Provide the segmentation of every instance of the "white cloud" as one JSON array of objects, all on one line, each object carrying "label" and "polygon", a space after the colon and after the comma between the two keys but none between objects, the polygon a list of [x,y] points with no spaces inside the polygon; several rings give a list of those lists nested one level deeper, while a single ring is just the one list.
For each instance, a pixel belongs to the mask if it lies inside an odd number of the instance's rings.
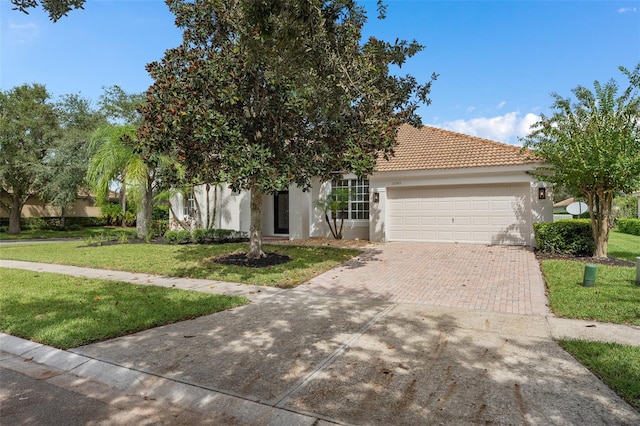
[{"label": "white cloud", "polygon": [[616,11],[621,14],[630,13],[635,13],[637,12],[637,8],[633,7],[634,8],[628,7],[630,8],[621,8]]},{"label": "white cloud", "polygon": [[505,106],[506,102],[507,101],[503,101],[499,103],[497,107],[498,109],[502,109]]},{"label": "white cloud", "polygon": [[530,133],[530,126],[540,119],[539,115],[528,113],[521,118],[519,111],[513,111],[500,116],[490,117],[480,117],[467,120],[456,120],[442,123],[434,124],[434,126],[462,133],[512,144],[519,145],[517,138],[525,136]]},{"label": "white cloud", "polygon": [[21,45],[26,44],[34,40],[38,36],[39,30],[39,26],[36,24],[31,22],[22,24],[17,24],[10,21],[7,31],[7,38],[11,44],[16,45]]},{"label": "white cloud", "polygon": [[468,112],[472,112],[475,111],[476,107],[474,106],[470,106],[466,108],[467,113]]}]

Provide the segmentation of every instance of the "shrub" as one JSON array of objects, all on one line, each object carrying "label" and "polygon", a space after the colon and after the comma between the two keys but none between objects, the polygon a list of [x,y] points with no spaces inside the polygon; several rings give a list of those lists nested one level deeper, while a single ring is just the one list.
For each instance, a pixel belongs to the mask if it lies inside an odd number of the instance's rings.
[{"label": "shrub", "polygon": [[125,232],[120,232],[118,233],[117,234],[118,239],[120,243],[121,244],[127,244],[128,242],[128,234]]},{"label": "shrub", "polygon": [[154,207],[153,205],[152,215],[152,219],[155,220],[169,220],[169,207],[165,205],[155,205]]},{"label": "shrub", "polygon": [[167,220],[154,220],[151,224],[151,234],[154,236],[163,236],[169,229],[169,221]]},{"label": "shrub", "polygon": [[578,219],[580,220],[566,220],[549,223],[538,223],[534,224],[535,238],[538,250],[543,252],[567,254],[578,256],[592,256],[595,250],[595,244],[593,238],[590,221],[588,220]]},{"label": "shrub", "polygon": [[241,242],[249,240],[246,232],[224,229],[196,229],[191,232],[187,230],[169,230],[164,233],[164,238],[166,242],[173,244],[186,244],[190,243],[203,244],[219,244],[235,242]]},{"label": "shrub", "polygon": [[164,239],[168,242],[172,244],[187,244],[191,242],[191,235],[189,231],[185,230],[176,231],[168,230],[164,235]]},{"label": "shrub", "polygon": [[248,238],[247,234],[244,232],[226,229],[207,229],[207,234],[206,243],[215,243],[219,244],[224,243],[239,242],[247,240]]},{"label": "shrub", "polygon": [[617,225],[619,231],[623,233],[640,236],[640,219],[628,218],[623,219],[619,219]]},{"label": "shrub", "polygon": [[207,230],[205,229],[195,229],[191,234],[191,241],[197,244],[204,244],[207,236]]},{"label": "shrub", "polygon": [[36,217],[28,218],[21,219],[21,228],[27,230],[44,230],[48,228],[47,222],[44,218]]},{"label": "shrub", "polygon": [[169,230],[165,232],[163,236],[164,240],[169,243],[175,243],[177,240],[177,231]]}]

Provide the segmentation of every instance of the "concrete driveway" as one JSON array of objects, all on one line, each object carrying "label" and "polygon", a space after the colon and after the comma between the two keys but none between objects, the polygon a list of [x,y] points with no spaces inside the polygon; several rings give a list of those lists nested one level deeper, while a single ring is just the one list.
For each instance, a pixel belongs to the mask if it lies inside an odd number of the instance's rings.
[{"label": "concrete driveway", "polygon": [[418,243],[392,242],[371,250],[341,267],[331,270],[311,280],[301,287],[314,294],[376,299],[390,302],[461,308],[527,315],[549,315],[543,279],[536,259],[531,249],[525,247],[460,244]]}]

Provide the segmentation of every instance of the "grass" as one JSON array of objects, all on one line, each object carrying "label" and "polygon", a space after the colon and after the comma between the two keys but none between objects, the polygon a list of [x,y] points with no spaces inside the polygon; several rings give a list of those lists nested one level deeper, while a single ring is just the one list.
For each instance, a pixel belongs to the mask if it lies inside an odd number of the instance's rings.
[{"label": "grass", "polygon": [[571,318],[591,320],[612,323],[640,325],[640,286],[635,284],[635,268],[614,266],[597,265],[596,281],[594,287],[582,287],[582,282],[585,264],[577,261],[551,260],[543,260],[542,268],[548,288],[550,307],[557,316]]},{"label": "grass", "polygon": [[608,343],[590,342],[575,340],[564,340],[559,342],[562,347],[571,354],[636,409],[640,411],[640,346],[631,346]]},{"label": "grass", "polygon": [[61,238],[84,238],[97,237],[103,235],[110,235],[117,236],[124,232],[131,238],[137,237],[137,233],[135,228],[107,227],[89,227],[84,229],[70,231],[48,230],[23,230],[17,235],[9,234],[6,232],[0,232],[0,240],[25,240],[38,239]]},{"label": "grass", "polygon": [[248,251],[247,243],[212,245],[169,245],[147,244],[121,244],[90,247],[77,242],[4,246],[0,251],[0,258],[6,259],[70,265],[181,277],[203,278],[260,285],[276,286],[286,288],[293,287],[357,255],[359,250],[325,247],[264,245],[264,251],[275,252],[292,257],[291,262],[264,268],[254,268],[222,265],[211,262],[211,258],[227,253]]},{"label": "grass", "polygon": [[113,281],[72,277],[56,274],[0,268],[0,331],[62,349],[67,349],[187,319],[209,314],[248,303],[246,298],[210,294],[152,286],[136,285]]},{"label": "grass", "polygon": [[632,262],[636,262],[636,257],[640,257],[640,236],[631,235],[622,233],[614,229],[610,234],[608,248],[608,256],[611,257],[627,260]]}]

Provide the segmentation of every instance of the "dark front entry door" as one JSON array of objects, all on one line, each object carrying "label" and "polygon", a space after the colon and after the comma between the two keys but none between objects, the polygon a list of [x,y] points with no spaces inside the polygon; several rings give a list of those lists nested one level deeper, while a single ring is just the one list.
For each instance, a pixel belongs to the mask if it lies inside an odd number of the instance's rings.
[{"label": "dark front entry door", "polygon": [[274,194],[274,234],[289,234],[289,195],[288,191],[282,191]]}]

